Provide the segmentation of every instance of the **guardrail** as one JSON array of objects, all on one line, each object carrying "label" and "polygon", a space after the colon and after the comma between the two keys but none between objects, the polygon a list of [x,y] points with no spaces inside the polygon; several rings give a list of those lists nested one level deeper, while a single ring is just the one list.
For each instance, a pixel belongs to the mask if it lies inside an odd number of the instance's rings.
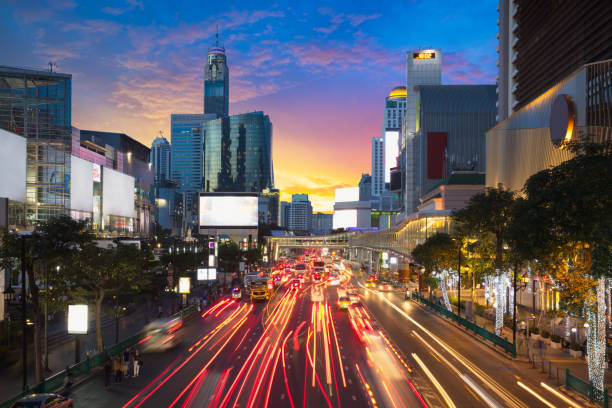
[{"label": "guardrail", "polygon": [[605,408],[608,408],[609,398],[608,389],[604,387],[603,391],[593,386],[592,382],[587,382],[575,376],[571,375],[569,368],[566,368],[566,387],[579,393],[588,398],[590,402],[600,405]]},{"label": "guardrail", "polygon": [[[138,344],[145,336],[145,333],[138,333],[92,356],[87,356],[84,361],[67,367],[63,370],[45,379],[40,383],[1,403],[0,408],[9,408],[19,399],[29,394],[36,393],[46,393],[55,391],[59,389],[63,386],[67,371],[70,371],[75,379],[78,377],[88,375],[94,367],[104,364],[107,358],[119,355],[126,349]],[[189,318],[197,312],[197,306],[195,304],[187,308],[174,314],[170,317],[179,317],[183,320]]]},{"label": "guardrail", "polygon": [[417,293],[413,293],[412,298],[433,309],[440,314],[447,317],[485,339],[499,346],[509,353],[516,357],[516,349],[515,344],[479,326],[473,322],[459,316],[453,312],[449,311],[443,307],[432,302],[426,299]]}]

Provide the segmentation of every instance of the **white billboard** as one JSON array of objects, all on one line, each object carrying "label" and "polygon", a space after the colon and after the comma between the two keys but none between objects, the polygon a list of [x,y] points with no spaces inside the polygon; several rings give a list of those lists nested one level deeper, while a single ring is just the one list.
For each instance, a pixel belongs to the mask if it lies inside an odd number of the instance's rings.
[{"label": "white billboard", "polygon": [[200,228],[257,228],[258,224],[258,198],[256,194],[248,195],[230,194],[204,194],[200,195],[199,209],[200,221]]},{"label": "white billboard", "polygon": [[396,167],[397,167],[397,158],[399,154],[399,131],[392,131],[386,130],[384,136],[384,161],[385,179],[385,183],[390,183],[390,169]]},{"label": "white billboard", "polygon": [[135,179],[128,175],[103,167],[103,196],[102,200],[103,214],[108,215],[121,216],[135,218],[135,194],[134,190],[135,186]]},{"label": "white billboard", "polygon": [[357,226],[357,209],[341,209],[339,210],[335,210],[333,216],[333,229],[344,228],[353,228]]},{"label": "white billboard", "polygon": [[359,187],[349,187],[347,188],[343,188],[335,189],[335,203],[344,202],[352,202],[359,201]]},{"label": "white billboard", "polygon": [[0,128],[0,197],[5,197],[10,200],[22,202],[26,202],[26,139],[23,137]]},{"label": "white billboard", "polygon": [[75,156],[71,156],[70,204],[70,209],[89,212],[93,211],[93,163],[82,159]]},{"label": "white billboard", "polygon": [[73,334],[87,334],[88,330],[88,324],[89,320],[88,313],[88,305],[68,305],[68,333]]},{"label": "white billboard", "polygon": [[212,267],[208,268],[198,268],[197,271],[197,279],[198,281],[207,280],[216,280],[217,278],[217,272],[215,267]]}]

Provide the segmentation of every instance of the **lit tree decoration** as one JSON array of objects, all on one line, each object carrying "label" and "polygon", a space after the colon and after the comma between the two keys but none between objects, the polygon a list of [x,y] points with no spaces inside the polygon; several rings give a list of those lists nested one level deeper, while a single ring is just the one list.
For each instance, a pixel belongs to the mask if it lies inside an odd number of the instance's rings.
[{"label": "lit tree decoration", "polygon": [[[508,304],[509,308],[506,312],[510,313],[514,313],[514,297],[515,295],[512,284],[510,280],[510,276],[508,274],[506,277],[506,291],[504,292],[508,293],[507,288],[510,288],[509,293],[508,301],[509,305]],[[514,271],[515,274],[518,271]]]},{"label": "lit tree decoration", "polygon": [[586,304],[587,312],[587,320],[589,323],[587,330],[587,352],[589,379],[597,389],[603,390],[604,385],[605,363],[605,354],[606,350],[605,335],[606,304],[605,297],[605,278],[601,277],[598,281],[596,305],[594,305],[592,300],[588,299]]},{"label": "lit tree decoration", "polygon": [[501,329],[503,325],[503,320],[505,311],[506,301],[506,297],[507,279],[505,271],[504,273],[500,273],[494,278],[495,286],[495,303],[494,305],[496,309],[495,332],[497,335],[501,335]]},{"label": "lit tree decoration", "polygon": [[447,310],[452,312],[452,310],[449,299],[446,287],[446,279],[448,275],[448,271],[447,270],[443,270],[438,276],[440,283],[442,293],[445,304],[445,306]]},{"label": "lit tree decoration", "polygon": [[527,267],[528,271],[528,275],[529,283],[527,286],[527,293],[530,294],[532,293],[532,282],[533,276],[532,271],[530,266],[528,265]]},{"label": "lit tree decoration", "polygon": [[569,342],[571,333],[570,326],[570,320],[569,316],[566,311],[565,313],[564,322],[564,336],[567,342],[568,340]]}]

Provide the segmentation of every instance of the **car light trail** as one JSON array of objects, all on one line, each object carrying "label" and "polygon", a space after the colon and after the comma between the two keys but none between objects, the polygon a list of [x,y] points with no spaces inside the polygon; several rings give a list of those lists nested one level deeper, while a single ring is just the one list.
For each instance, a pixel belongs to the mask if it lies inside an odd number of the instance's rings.
[{"label": "car light trail", "polygon": [[345,389],[347,386],[344,372],[343,363],[342,365],[341,355],[337,338],[337,336],[334,323],[333,318],[331,315],[331,309],[329,306],[328,310],[328,314],[330,319],[335,342],[338,359],[341,375],[343,386]]},{"label": "car light trail", "polygon": [[206,370],[201,372],[196,376],[197,380],[195,386],[193,387],[186,400],[181,407],[182,408],[190,407],[192,404],[194,400],[196,395],[200,388],[204,380],[205,380],[209,373],[210,372]]},{"label": "car light trail", "polygon": [[393,397],[386,384],[383,380],[382,383],[381,381],[382,385],[386,393],[394,408],[398,408],[398,407],[395,402]]},{"label": "car light trail", "polygon": [[[285,384],[291,407],[293,408],[295,407],[289,387],[285,361],[285,345],[287,340],[291,334],[291,330],[287,335],[284,340],[281,348],[282,362],[284,377]],[[298,329],[299,331],[299,326]],[[306,366],[307,368],[307,363]]]},{"label": "car light trail", "polygon": [[519,381],[517,381],[517,385],[524,389],[539,400],[544,404],[549,407],[552,408],[556,408],[556,406],[552,404],[530,388],[526,386],[526,385]]},{"label": "car light trail", "polygon": [[356,362],[355,365],[359,376],[366,389],[366,392],[371,403],[373,407],[373,408],[377,408],[377,404],[373,394],[370,386],[365,379],[362,374],[359,366]]},{"label": "car light trail", "polygon": [[455,404],[449,396],[441,385],[422,361],[416,353],[411,353],[412,356],[432,383],[436,388],[448,406],[450,408],[456,408]]},{"label": "car light trail", "polygon": [[211,395],[211,400],[207,408],[211,408],[216,407],[218,403],[228,378],[231,371],[231,368],[227,368],[229,369],[224,370],[222,374],[219,382],[215,388],[215,389],[212,396]]},{"label": "car light trail", "polygon": [[153,336],[151,335],[149,335],[139,341],[137,344],[138,345],[143,343],[148,340]]},{"label": "car light trail", "polygon": [[274,375],[276,371],[276,367],[281,354],[284,351],[282,350],[280,348],[276,354],[276,358],[271,372],[271,376],[270,376],[267,390],[264,405],[264,407],[268,407],[268,405],[271,389],[274,379]]},{"label": "car light trail", "polygon": [[480,387],[466,375],[459,375],[465,383],[480,396],[480,398],[484,401],[492,408],[503,408]]},{"label": "car light trail", "polygon": [[217,312],[215,315],[215,317],[217,317],[225,310],[229,307],[236,303],[235,300],[232,300],[225,305],[219,310]]},{"label": "car light trail", "polygon": [[571,406],[575,408],[582,408],[573,401],[558,391],[541,381],[540,385],[547,390],[552,393],[560,399],[562,400]]},{"label": "car light trail", "polygon": [[[483,371],[452,348],[445,343],[414,319],[408,315],[399,307],[382,295],[380,298],[404,317],[420,329],[439,345],[456,359],[482,381],[488,387],[496,393],[509,405],[516,408],[527,408],[527,406],[514,395],[501,386]],[[374,292],[360,284],[358,284],[367,291]]]},{"label": "car light trail", "polygon": [[228,301],[230,299],[224,299],[222,300],[201,315],[202,318],[213,312]]}]

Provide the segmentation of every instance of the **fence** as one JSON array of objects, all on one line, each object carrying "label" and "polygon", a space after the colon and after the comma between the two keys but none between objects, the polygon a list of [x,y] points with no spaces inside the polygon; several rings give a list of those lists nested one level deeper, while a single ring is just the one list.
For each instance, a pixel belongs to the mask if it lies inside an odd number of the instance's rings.
[{"label": "fence", "polygon": [[516,357],[516,349],[515,344],[495,334],[490,332],[471,321],[459,316],[453,312],[449,311],[441,306],[429,301],[417,293],[413,293],[412,298],[433,309],[440,314],[447,317],[485,339],[499,346],[509,353]]},{"label": "fence", "polygon": [[[85,360],[79,363],[72,365],[50,377],[46,378],[40,383],[26,390],[6,401],[0,403],[0,408],[8,408],[18,400],[27,395],[33,393],[47,393],[60,389],[63,385],[66,375],[68,369],[74,378],[80,377],[89,374],[91,369],[103,364],[107,358],[119,355],[126,349],[135,345],[143,339],[145,335],[144,333],[139,333],[124,340],[92,356],[87,356]],[[172,317],[180,317],[183,321],[194,315],[197,310],[197,305],[193,305],[171,316]]]},{"label": "fence", "polygon": [[579,393],[588,398],[591,403],[595,403],[600,405],[605,408],[608,408],[608,404],[609,398],[608,389],[604,388],[603,391],[593,386],[593,384],[585,381],[581,379],[570,374],[570,369],[566,367],[566,387],[575,391]]}]

